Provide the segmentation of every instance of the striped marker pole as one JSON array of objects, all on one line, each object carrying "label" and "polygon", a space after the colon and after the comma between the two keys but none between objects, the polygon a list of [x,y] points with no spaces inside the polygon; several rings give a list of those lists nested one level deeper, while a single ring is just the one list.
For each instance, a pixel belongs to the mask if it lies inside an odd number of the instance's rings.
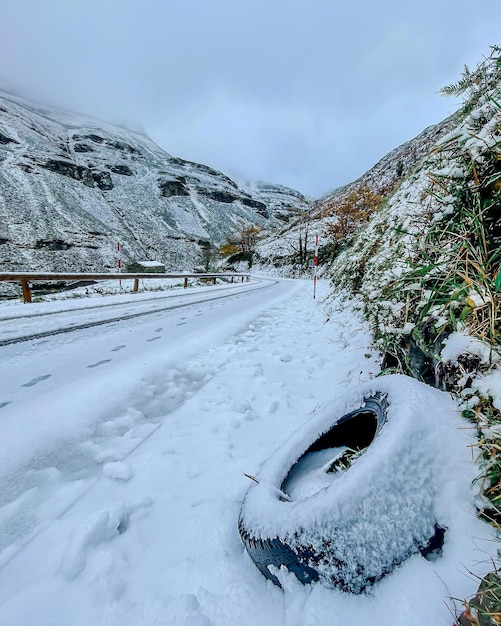
[{"label": "striped marker pole", "polygon": [[[118,259],[118,272],[121,273],[121,246],[120,242],[117,243]],[[122,286],[121,279],[120,277],[119,281],[119,285],[120,287]]]},{"label": "striped marker pole", "polygon": [[319,239],[318,235],[319,234],[315,235],[315,243],[314,264],[314,274],[313,281],[314,285],[313,292],[313,299],[317,298],[316,297],[317,272],[318,264],[318,253]]}]

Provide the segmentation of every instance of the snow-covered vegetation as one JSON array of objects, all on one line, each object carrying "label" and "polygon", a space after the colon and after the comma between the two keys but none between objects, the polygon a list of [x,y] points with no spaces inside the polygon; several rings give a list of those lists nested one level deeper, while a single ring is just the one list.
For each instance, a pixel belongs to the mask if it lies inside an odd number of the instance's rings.
[{"label": "snow-covered vegetation", "polygon": [[492,54],[473,71],[466,69],[459,83],[445,88],[444,93],[464,94],[464,105],[451,128],[416,166],[335,259],[330,269],[334,284],[360,296],[365,314],[374,332],[376,346],[385,356],[383,367],[388,371],[402,371],[455,393],[465,416],[474,424],[479,436],[477,454],[480,467],[478,489],[484,501],[479,504],[482,514],[499,527],[501,519],[501,465],[499,424],[501,420],[501,371],[499,366],[501,331],[501,218],[501,48],[493,47]]},{"label": "snow-covered vegetation", "polygon": [[[477,430],[478,444],[474,448],[479,468],[477,482],[479,513],[499,529],[501,521],[501,456],[500,452],[501,394],[500,348],[501,332],[501,80],[501,48],[496,45],[474,71],[466,68],[458,82],[442,89],[444,95],[463,96],[463,107],[454,115],[392,152],[356,181],[320,199],[309,212],[301,216],[279,241],[267,237],[257,248],[263,270],[274,264],[282,275],[299,275],[310,271],[315,232],[321,235],[321,275],[330,277],[333,284],[331,311],[335,317],[339,291],[359,299],[359,305],[372,329],[375,347],[383,354],[382,372],[404,372],[454,394],[470,426]],[[501,584],[496,574],[489,578],[489,588],[496,587],[497,609],[501,613]],[[298,253],[302,249],[308,250],[301,260]]]}]

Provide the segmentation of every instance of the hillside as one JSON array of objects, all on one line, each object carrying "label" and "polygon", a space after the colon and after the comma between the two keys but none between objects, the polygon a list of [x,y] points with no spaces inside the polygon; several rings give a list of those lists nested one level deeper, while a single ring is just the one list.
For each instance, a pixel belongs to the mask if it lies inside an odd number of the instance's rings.
[{"label": "hillside", "polygon": [[[443,89],[444,95],[462,95],[465,103],[459,112],[388,154],[362,177],[319,200],[312,209],[283,232],[279,241],[270,237],[257,247],[263,265],[281,265],[281,272],[287,275],[310,274],[314,234],[321,234],[320,273],[332,280],[331,308],[333,317],[339,306],[339,293],[358,301],[381,357],[383,373],[404,373],[456,395],[467,428],[476,430],[479,439],[477,457],[479,477],[475,484],[479,514],[501,531],[501,349],[501,47],[493,46],[491,55],[472,72],[467,67],[458,82]],[[491,581],[495,615],[501,615],[501,579],[493,573]]]},{"label": "hillside", "polygon": [[[443,89],[444,94],[463,95],[464,105],[454,121],[389,197],[383,198],[379,208],[364,216],[365,224],[358,224],[351,236],[337,247],[337,256],[327,269],[337,293],[342,290],[357,297],[374,336],[375,344],[382,356],[384,372],[403,372],[454,394],[465,419],[464,427],[477,433],[478,443],[473,449],[479,469],[474,485],[479,515],[501,531],[501,270],[501,47],[494,46],[491,55],[472,72],[467,67],[458,82]],[[501,581],[498,562],[494,562],[495,571],[482,581],[478,594],[471,602],[473,619],[460,622],[480,625],[498,623],[501,613]]]},{"label": "hillside", "polygon": [[[314,235],[318,234],[320,238],[321,254],[324,263],[330,263],[332,259],[332,239],[328,232],[330,224],[335,223],[337,210],[346,200],[349,195],[365,187],[387,199],[422,161],[440,138],[444,136],[454,125],[456,116],[451,116],[439,123],[427,128],[415,138],[394,149],[359,178],[318,199],[311,205],[311,209],[298,211],[300,216],[289,225],[283,227],[279,232],[264,237],[257,249],[261,264],[265,266],[274,265],[282,266],[285,273],[297,272],[299,265],[307,266],[312,257]],[[299,250],[306,245],[307,253],[301,255]]]},{"label": "hillside", "polygon": [[250,225],[272,229],[288,220],[292,211],[309,206],[307,199],[298,192],[283,187],[260,183],[245,188],[213,168],[171,156],[141,134],[66,112],[48,109],[6,92],[0,92],[0,264],[4,270],[94,270],[106,271],[116,267],[115,247],[121,242],[123,260],[160,260],[169,269],[191,269],[201,262],[203,252],[221,243],[231,231]]}]

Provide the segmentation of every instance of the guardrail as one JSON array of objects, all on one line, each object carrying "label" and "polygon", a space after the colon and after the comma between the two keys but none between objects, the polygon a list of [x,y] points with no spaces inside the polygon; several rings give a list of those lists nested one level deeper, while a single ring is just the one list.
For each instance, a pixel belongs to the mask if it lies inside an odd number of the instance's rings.
[{"label": "guardrail", "polygon": [[250,274],[232,273],[179,273],[175,274],[165,273],[60,273],[14,272],[0,273],[0,281],[15,282],[20,282],[22,289],[23,301],[29,304],[32,300],[32,282],[37,281],[61,281],[98,280],[133,279],[134,283],[133,292],[139,292],[139,280],[165,278],[167,279],[180,278],[184,279],[184,288],[188,287],[188,278],[195,278],[211,280],[216,284],[217,278],[230,278],[231,283],[240,278],[242,282],[250,280]]}]

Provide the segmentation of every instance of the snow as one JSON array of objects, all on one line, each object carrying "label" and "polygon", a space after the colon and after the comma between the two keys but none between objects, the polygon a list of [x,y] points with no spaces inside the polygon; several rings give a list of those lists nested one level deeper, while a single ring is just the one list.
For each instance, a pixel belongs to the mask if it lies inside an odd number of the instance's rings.
[{"label": "snow", "polygon": [[472,385],[472,390],[478,390],[482,396],[492,398],[493,406],[499,411],[501,411],[501,370],[497,369],[490,372],[486,375],[474,381]]},{"label": "snow", "polygon": [[[330,286],[321,280],[313,301],[311,281],[255,279],[248,285],[199,288],[195,301],[183,300],[188,290],[168,293],[178,307],[163,307],[165,292],[116,296],[116,308],[109,300],[112,296],[26,305],[0,304],[2,326],[16,323],[31,335],[76,322],[92,311],[94,321],[116,318],[129,305],[133,314],[149,304],[160,308],[150,314],[0,347],[0,434],[3,444],[0,465],[0,623],[8,626],[101,624],[127,626],[166,624],[190,626],[364,624],[451,626],[450,610],[463,610],[452,598],[470,598],[476,589],[476,578],[489,571],[496,546],[489,527],[476,519],[468,486],[475,470],[467,444],[468,435],[450,400],[440,393],[409,393],[399,376],[389,383],[401,406],[418,418],[412,425],[414,441],[432,445],[424,461],[439,471],[431,435],[420,428],[421,421],[448,441],[439,457],[448,463],[439,470],[451,472],[433,506],[438,517],[448,525],[443,556],[433,563],[417,555],[408,560],[365,595],[355,596],[316,585],[305,588],[285,572],[279,572],[284,590],[265,580],[245,552],[237,530],[239,508],[251,481],[244,474],[257,476],[275,450],[333,401],[341,405],[379,381],[379,356],[370,348],[372,338],[353,301],[330,299],[328,313],[322,301]],[[398,438],[399,414],[393,414],[393,437]],[[369,474],[367,480],[386,492],[387,486]],[[370,448],[356,463],[371,463]],[[416,493],[424,479],[415,469]]]},{"label": "snow", "polygon": [[317,493],[322,489],[329,486],[332,482],[332,477],[328,476],[327,471],[334,461],[340,457],[345,450],[347,450],[346,446],[342,446],[309,453],[298,463],[292,468],[288,476],[284,490],[295,500],[306,498]]},{"label": "snow", "polygon": [[153,261],[138,261],[137,263],[145,267],[163,267],[163,265],[161,262]]},{"label": "snow", "polygon": [[[394,375],[377,378],[361,386],[354,392],[333,400],[309,419],[263,466],[255,475],[259,482],[250,488],[242,510],[243,525],[256,537],[279,538],[288,545],[307,546],[317,554],[324,554],[326,541],[330,541],[330,551],[321,560],[318,569],[322,577],[324,569],[327,583],[333,571],[341,572],[346,585],[354,590],[363,586],[366,579],[378,576],[415,546],[424,546],[433,534],[435,523],[452,531],[452,542],[458,541],[454,533],[460,528],[465,533],[473,532],[475,511],[473,505],[467,506],[476,472],[463,453],[475,443],[474,432],[469,433],[462,429],[463,425],[451,396],[404,376]],[[389,404],[387,421],[372,444],[354,463],[350,470],[341,475],[324,476],[324,488],[309,494],[309,498],[285,502],[269,486],[280,486],[297,459],[343,415],[360,406],[361,399],[378,393],[387,397]],[[470,558],[474,558],[475,547],[471,546]]]},{"label": "snow", "polygon": [[[27,270],[80,270],[103,271],[118,267],[117,241],[121,243],[122,261],[154,258],[172,271],[191,270],[204,260],[199,240],[210,241],[216,247],[234,231],[244,226],[254,225],[272,230],[282,226],[282,218],[292,215],[297,208],[308,209],[311,202],[298,192],[274,185],[253,188],[241,187],[222,173],[207,166],[176,158],[163,151],[144,135],[67,112],[48,109],[0,90],[0,126],[5,136],[13,140],[2,146],[2,167],[0,171],[0,238],[5,240],[0,247],[0,264],[6,269]],[[66,173],[85,172],[85,182],[53,171],[54,161],[67,163]],[[185,196],[169,195],[163,186],[168,181],[176,181]],[[64,241],[64,249],[53,249],[51,242]],[[1,285],[5,294],[13,294],[12,285]]]},{"label": "snow", "polygon": [[493,347],[477,338],[461,332],[454,332],[449,335],[445,342],[441,352],[441,357],[444,362],[449,362],[454,365],[458,365],[458,357],[463,354],[478,356],[482,364],[497,363],[500,359],[500,355],[493,350]]}]

